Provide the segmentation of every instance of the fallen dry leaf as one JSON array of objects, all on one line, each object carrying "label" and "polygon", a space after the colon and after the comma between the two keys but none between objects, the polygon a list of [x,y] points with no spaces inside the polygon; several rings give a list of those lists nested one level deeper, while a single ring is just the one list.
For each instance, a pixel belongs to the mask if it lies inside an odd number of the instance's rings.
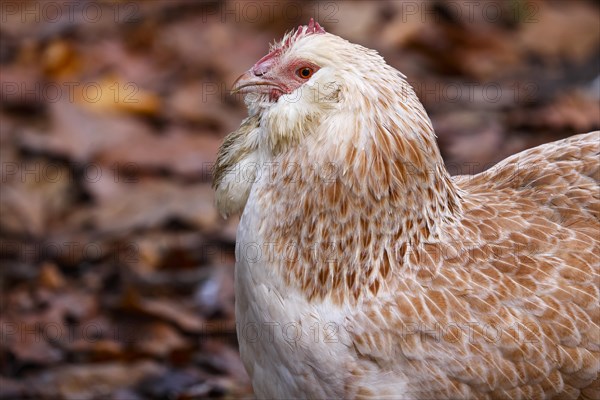
[{"label": "fallen dry leaf", "polygon": [[62,222],[63,217],[75,200],[71,187],[73,179],[71,172],[63,163],[50,161],[42,158],[36,158],[19,162],[7,162],[3,164],[2,189],[2,196],[0,196],[0,227],[10,232],[32,235],[36,237],[41,237],[53,227]]},{"label": "fallen dry leaf", "polygon": [[168,324],[160,322],[154,322],[143,328],[144,334],[142,338],[134,343],[136,351],[159,358],[168,356],[175,351],[180,351],[191,348],[190,343],[179,334],[178,331]]},{"label": "fallen dry leaf", "polygon": [[126,81],[121,78],[109,75],[102,77],[97,81],[89,82],[84,82],[76,87],[75,96],[76,103],[94,112],[102,115],[107,112],[116,112],[137,114],[151,116],[155,116],[160,110],[162,106],[160,97],[151,91],[143,88],[134,81]]},{"label": "fallen dry leaf", "polygon": [[200,317],[199,313],[186,308],[185,306],[171,299],[161,299],[143,298],[138,295],[134,290],[130,289],[125,294],[122,300],[121,307],[126,310],[140,313],[151,316],[157,317],[173,323],[181,329],[187,332],[194,333],[202,333],[206,323],[204,319]]},{"label": "fallen dry leaf", "polygon": [[574,2],[568,5],[560,2],[536,2],[529,5],[532,21],[521,24],[521,29],[516,39],[525,56],[529,53],[540,55],[550,62],[557,63],[562,59],[566,59],[577,62],[582,62],[588,57],[595,56],[600,42],[600,30],[598,24],[600,14],[599,9],[586,2]]},{"label": "fallen dry leaf", "polygon": [[[214,225],[217,219],[217,213],[212,204],[213,200],[213,192],[209,184],[183,185],[164,180],[153,180],[145,179],[135,183],[119,183],[110,196],[100,196],[101,201],[98,206],[82,216],[100,232],[117,234],[137,229],[147,229],[159,226],[170,220],[176,219],[202,230],[210,230]],[[94,183],[89,182],[90,191],[94,193]]]},{"label": "fallen dry leaf", "polygon": [[70,102],[66,98],[50,104],[50,117],[53,128],[48,131],[41,131],[37,129],[25,129],[20,138],[20,145],[29,151],[42,152],[56,156],[65,157],[77,165],[82,165],[91,161],[96,154],[103,150],[120,146],[125,142],[142,141],[149,137],[149,127],[140,121],[132,117],[116,115],[110,118],[90,112],[77,105]]},{"label": "fallen dry leaf", "polygon": [[545,130],[583,132],[589,132],[600,128],[600,114],[598,111],[598,100],[586,93],[580,90],[577,90],[560,94],[554,101],[549,104],[532,109],[518,109],[511,113],[510,120],[512,125],[517,127],[538,130]]},{"label": "fallen dry leaf", "polygon": [[51,290],[57,290],[65,287],[66,283],[64,276],[54,263],[46,262],[40,267],[40,272],[38,277],[39,283],[42,287],[45,287]]},{"label": "fallen dry leaf", "polygon": [[192,131],[180,128],[174,128],[159,136],[151,136],[141,141],[136,138],[132,138],[131,142],[125,140],[121,145],[99,152],[96,159],[99,164],[109,166],[114,170],[118,168],[124,169],[135,169],[140,172],[147,171],[166,171],[187,177],[193,177],[197,179],[209,180],[212,167],[215,161],[218,149],[222,140],[214,135],[197,133]]},{"label": "fallen dry leaf", "polygon": [[163,369],[158,363],[150,361],[141,361],[132,364],[112,363],[65,366],[46,372],[40,381],[31,380],[32,392],[45,398],[59,398],[67,400],[90,400],[102,397],[112,398],[112,392],[127,386],[134,385],[143,379],[153,376],[160,375]]}]

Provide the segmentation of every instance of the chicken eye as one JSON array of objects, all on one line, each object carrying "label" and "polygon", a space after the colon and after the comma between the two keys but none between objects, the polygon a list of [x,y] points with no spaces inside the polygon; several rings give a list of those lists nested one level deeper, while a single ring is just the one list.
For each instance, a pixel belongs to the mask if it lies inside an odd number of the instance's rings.
[{"label": "chicken eye", "polygon": [[297,73],[298,76],[303,79],[307,79],[311,77],[313,73],[313,71],[311,68],[307,67],[301,67],[303,68],[299,68],[296,73]]}]

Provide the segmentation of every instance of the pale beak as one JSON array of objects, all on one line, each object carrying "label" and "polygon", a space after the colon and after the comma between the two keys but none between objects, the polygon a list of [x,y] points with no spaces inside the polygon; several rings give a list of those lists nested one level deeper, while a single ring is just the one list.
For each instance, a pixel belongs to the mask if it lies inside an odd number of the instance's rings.
[{"label": "pale beak", "polygon": [[263,93],[267,94],[274,90],[284,92],[283,87],[263,76],[258,76],[251,70],[249,70],[236,79],[231,90],[231,94],[243,93],[242,94],[254,92],[257,93]]}]

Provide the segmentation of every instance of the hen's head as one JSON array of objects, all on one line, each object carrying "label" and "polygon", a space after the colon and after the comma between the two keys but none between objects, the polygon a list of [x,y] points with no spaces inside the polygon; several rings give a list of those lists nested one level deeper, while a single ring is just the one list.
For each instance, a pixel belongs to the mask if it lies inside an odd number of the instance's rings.
[{"label": "hen's head", "polygon": [[387,65],[377,52],[328,33],[311,18],[309,25],[301,26],[284,36],[281,41],[271,46],[270,52],[259,60],[234,83],[233,92],[246,94],[246,102],[251,116],[257,114],[261,115],[261,123],[269,133],[271,147],[275,153],[290,143],[295,143],[312,132],[324,117],[333,113],[340,115],[346,112],[355,114],[376,106],[381,100],[396,105],[406,83],[402,74]]},{"label": "hen's head", "polygon": [[[236,80],[232,91],[242,93],[251,93],[255,95],[250,101],[260,101],[268,103],[277,102],[282,95],[290,95],[309,81],[322,67],[316,62],[323,61],[317,54],[313,54],[302,51],[309,42],[308,48],[314,49],[319,46],[318,35],[326,35],[325,30],[312,19],[308,26],[299,26],[297,30],[286,35],[281,42],[272,46],[269,53],[256,62],[254,66]],[[317,37],[317,42],[313,41]]]}]

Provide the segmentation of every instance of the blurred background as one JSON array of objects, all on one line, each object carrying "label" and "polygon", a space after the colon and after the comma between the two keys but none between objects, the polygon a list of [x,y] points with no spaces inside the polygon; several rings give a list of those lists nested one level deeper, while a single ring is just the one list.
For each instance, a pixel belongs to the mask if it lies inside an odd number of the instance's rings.
[{"label": "blurred background", "polygon": [[430,113],[444,157],[452,174],[477,173],[513,153],[535,145],[599,128],[600,7],[597,1],[462,0],[454,1],[209,1],[170,0],[130,1],[6,1],[0,2],[0,142],[1,146],[0,239],[0,399],[149,399],[252,398],[251,388],[237,352],[233,308],[233,264],[237,218],[221,219],[214,208],[210,173],[222,138],[237,127],[246,113],[241,98],[227,94],[233,80],[267,52],[269,43],[313,16],[326,30],[379,51],[389,63],[405,73]]}]

